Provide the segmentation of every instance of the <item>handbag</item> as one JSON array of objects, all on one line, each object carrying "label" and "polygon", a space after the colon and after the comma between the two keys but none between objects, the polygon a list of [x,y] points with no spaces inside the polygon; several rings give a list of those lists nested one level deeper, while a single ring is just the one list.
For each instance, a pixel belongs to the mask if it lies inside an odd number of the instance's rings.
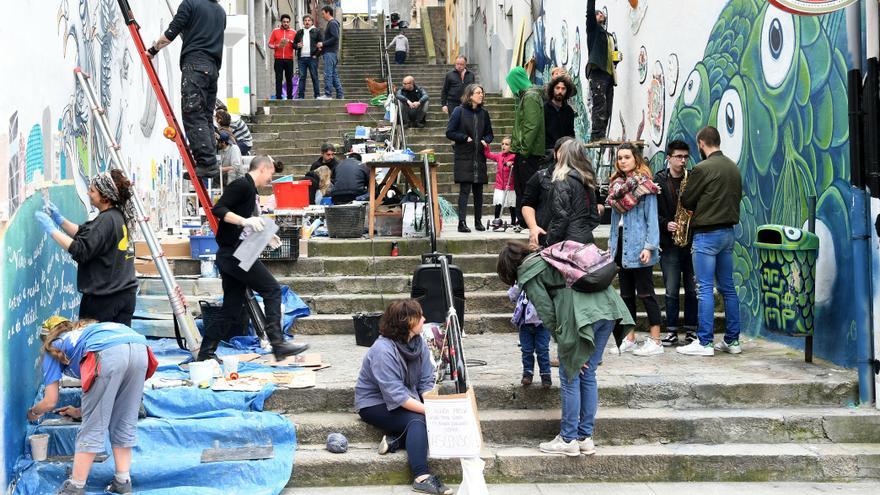
[{"label": "handbag", "polygon": [[584,244],[574,241],[562,241],[543,249],[540,253],[541,257],[549,264],[558,270],[566,280],[566,286],[581,292],[596,292],[604,290],[609,287],[617,273],[617,267],[609,252],[600,249],[594,244]]}]

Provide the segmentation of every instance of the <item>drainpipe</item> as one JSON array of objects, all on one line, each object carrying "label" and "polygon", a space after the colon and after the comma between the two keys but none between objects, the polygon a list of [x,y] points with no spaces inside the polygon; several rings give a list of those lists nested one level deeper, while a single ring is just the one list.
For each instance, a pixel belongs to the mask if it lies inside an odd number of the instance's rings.
[{"label": "drainpipe", "polygon": [[255,28],[255,3],[259,0],[247,0],[248,30],[249,76],[249,97],[250,115],[256,115],[257,102],[256,89],[257,82],[256,67],[256,51]]},{"label": "drainpipe", "polygon": [[874,402],[874,392],[871,314],[871,280],[870,228],[868,210],[870,199],[866,186],[867,182],[863,142],[862,138],[864,129],[861,102],[862,83],[861,78],[862,57],[861,34],[861,1],[848,7],[846,13],[848,46],[853,59],[853,69],[848,72],[848,86],[852,201],[850,207],[850,216],[852,233],[853,273],[853,285],[854,295],[853,316],[856,329],[856,347],[860,405],[870,404]]}]

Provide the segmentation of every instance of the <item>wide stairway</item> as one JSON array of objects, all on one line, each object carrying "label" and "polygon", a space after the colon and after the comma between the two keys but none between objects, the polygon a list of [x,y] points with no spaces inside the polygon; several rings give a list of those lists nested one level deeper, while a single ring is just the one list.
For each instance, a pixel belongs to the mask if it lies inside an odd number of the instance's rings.
[{"label": "wide stairway", "polygon": [[[880,417],[875,410],[857,408],[856,372],[825,363],[805,364],[801,353],[761,339],[747,339],[743,354],[699,358],[680,356],[671,349],[657,357],[617,356],[610,347],[598,372],[601,405],[595,435],[598,451],[595,456],[565,457],[539,453],[537,443],[552,439],[559,429],[559,380],[554,368],[552,388],[520,387],[521,366],[516,329],[510,323],[512,306],[494,270],[498,251],[508,239],[526,240],[525,233],[456,233],[454,222],[447,222],[438,249],[451,254],[465,274],[466,298],[464,350],[472,361],[471,378],[480,410],[487,481],[498,483],[613,481],[851,481],[880,478]],[[307,256],[294,263],[267,261],[269,269],[308,303],[314,314],[296,322],[297,341],[309,342],[331,367],[319,372],[316,388],[277,391],[265,407],[286,414],[297,426],[298,448],[289,487],[409,484],[410,480],[405,451],[380,457],[374,452],[382,433],[362,422],[352,410],[355,381],[365,348],[355,346],[352,314],[381,310],[392,300],[408,297],[413,270],[429,247],[426,240],[381,238],[348,240],[310,239]],[[340,68],[349,101],[263,101],[271,113],[257,116],[253,126],[255,150],[285,162],[285,173],[301,177],[318,156],[321,142],[342,143],[342,136],[358,125],[379,125],[384,110],[372,106],[366,115],[347,115],[343,103],[369,98],[363,77],[379,77],[375,32],[346,31],[344,61]],[[408,139],[411,149],[435,148],[440,169],[438,190],[454,205],[455,197],[451,173],[451,145],[445,137],[446,118],[436,103],[447,66],[418,64],[420,30],[407,30],[413,51],[407,64],[391,71],[398,82],[402,74],[413,74],[433,97],[426,128],[409,131]],[[487,98],[497,140],[511,131],[513,101],[492,95]],[[219,279],[180,279],[190,301],[222,294]],[[143,279],[139,307],[162,307],[165,300],[159,280]],[[458,461],[430,460],[431,468],[451,483],[461,479]],[[351,445],[346,454],[330,454],[323,446],[330,432],[344,432]],[[659,267],[655,271],[655,287],[662,307],[664,297]],[[491,218],[491,187],[487,187],[483,219]],[[599,246],[607,244],[607,226],[596,230]],[[168,334],[169,325],[157,322],[152,328],[156,334]],[[400,256],[390,257],[391,242],[399,242]],[[723,314],[717,313],[717,328],[723,329]]]}]

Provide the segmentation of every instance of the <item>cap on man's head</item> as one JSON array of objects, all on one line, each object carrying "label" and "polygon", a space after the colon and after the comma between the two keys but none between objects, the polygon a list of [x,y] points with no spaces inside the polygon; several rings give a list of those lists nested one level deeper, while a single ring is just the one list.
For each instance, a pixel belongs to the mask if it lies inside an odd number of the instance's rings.
[{"label": "cap on man's head", "polygon": [[220,131],[219,134],[218,140],[227,144],[229,144],[231,138],[230,134],[226,131]]}]

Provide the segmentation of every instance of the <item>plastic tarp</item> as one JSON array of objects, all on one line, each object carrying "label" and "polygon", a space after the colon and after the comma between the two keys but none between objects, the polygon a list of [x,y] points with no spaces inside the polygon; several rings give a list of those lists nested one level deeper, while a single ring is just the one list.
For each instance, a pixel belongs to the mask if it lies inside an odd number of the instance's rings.
[{"label": "plastic tarp", "polygon": [[[219,392],[191,387],[181,387],[145,390],[144,401],[147,418],[139,420],[137,430],[137,445],[134,449],[131,472],[135,493],[153,495],[226,494],[230,493],[279,494],[291,477],[296,443],[295,426],[286,418],[274,412],[262,412],[265,400],[274,392],[274,386],[268,385],[258,392]],[[71,465],[70,461],[33,462],[29,450],[17,463],[13,494],[29,495],[54,493],[67,476]],[[274,457],[266,460],[228,461],[201,463],[202,450],[209,448],[233,448],[270,445],[274,447]],[[31,425],[28,434],[50,433],[49,456],[72,455],[79,424]],[[178,364],[188,353],[177,348],[172,339],[149,342],[161,363],[156,375],[166,379],[184,378],[188,375]],[[93,465],[87,485],[87,494],[101,494],[115,472],[109,438],[105,438],[105,450],[110,457]],[[80,404],[80,389],[63,388],[58,406]],[[250,363],[241,363],[240,372],[269,372],[278,370],[272,367]],[[226,345],[217,350],[219,355],[239,353]],[[46,419],[59,418],[48,414]]]}]

